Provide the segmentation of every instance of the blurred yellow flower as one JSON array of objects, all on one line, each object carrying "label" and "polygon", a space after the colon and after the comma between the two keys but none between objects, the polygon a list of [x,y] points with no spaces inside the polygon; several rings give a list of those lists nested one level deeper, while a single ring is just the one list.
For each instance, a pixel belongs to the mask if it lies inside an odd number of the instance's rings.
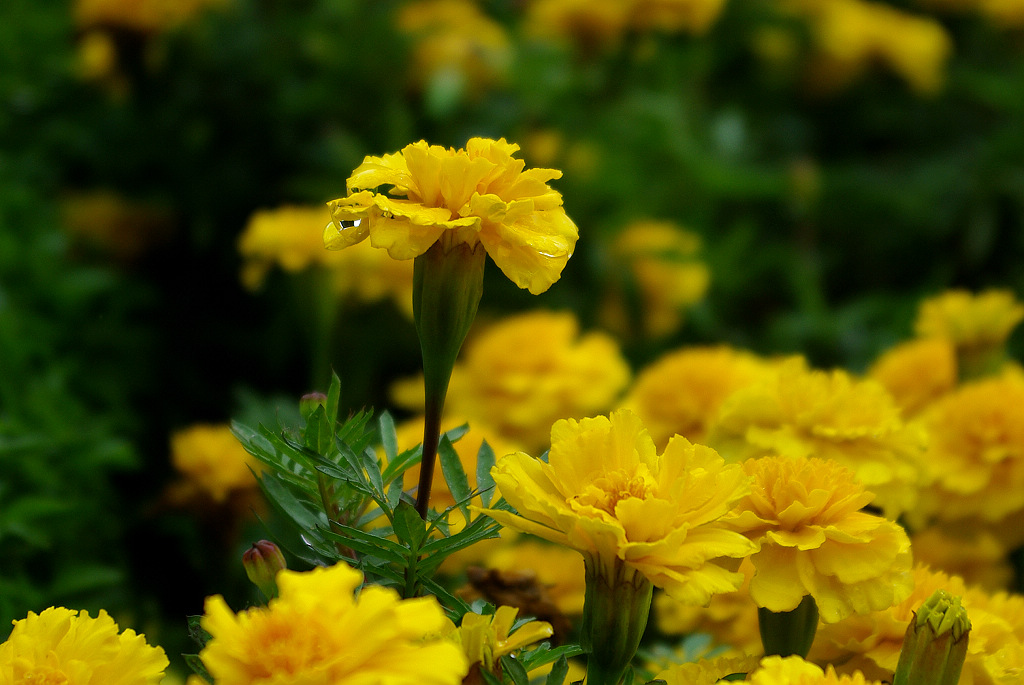
[{"label": "blurred yellow flower", "polygon": [[448,637],[462,648],[472,669],[476,665],[499,677],[502,673],[498,659],[552,636],[552,626],[546,622],[533,620],[512,631],[519,609],[507,606],[498,606],[494,614],[484,615],[471,612],[465,614],[458,628],[452,627]]},{"label": "blurred yellow flower", "polygon": [[254,488],[258,485],[251,469],[259,470],[260,464],[256,459],[250,456],[231,432],[230,425],[197,424],[174,433],[171,437],[171,461],[177,471],[186,477],[187,482],[177,494],[183,497],[190,491],[199,491],[219,503],[225,502],[232,492]]},{"label": "blurred yellow flower", "polygon": [[583,610],[585,591],[584,565],[579,553],[564,547],[530,539],[517,539],[510,543],[498,546],[485,558],[484,564],[487,568],[507,572],[532,574],[535,578],[536,584],[544,588],[546,597],[562,615],[579,616]]},{"label": "blurred yellow flower", "polygon": [[917,516],[928,515],[947,520],[976,517],[993,522],[1024,509],[1024,376],[1011,370],[997,377],[965,384],[957,390],[934,404],[922,417],[931,435],[924,460],[930,485],[923,491]]},{"label": "blurred yellow flower", "polygon": [[750,584],[750,594],[757,605],[774,612],[794,611],[806,594],[814,598],[823,621],[831,624],[853,613],[865,613],[881,610],[904,598],[912,589],[910,542],[903,528],[887,519],[860,511],[874,496],[855,481],[853,473],[837,463],[814,458],[763,457],[746,461],[743,468],[753,477],[752,492],[739,502],[728,524],[749,537],[760,549],[750,557],[756,572]]},{"label": "blurred yellow flower", "polygon": [[610,292],[602,314],[603,324],[625,337],[638,337],[634,324],[639,323],[645,336],[662,337],[676,331],[683,322],[683,309],[703,299],[711,276],[707,266],[695,259],[700,247],[700,237],[677,227],[672,222],[640,221],[629,225],[616,236],[609,249],[609,255],[617,272],[621,272],[621,282]]},{"label": "blurred yellow flower", "polygon": [[[333,221],[323,233],[326,247],[337,250],[355,244],[369,236],[372,246],[385,249],[394,259],[412,259],[424,253],[440,239],[445,247],[463,243],[473,248],[481,244],[497,265],[516,285],[536,295],[547,290],[559,277],[574,249],[579,232],[562,207],[562,196],[546,184],[562,175],[554,169],[524,169],[526,163],[511,156],[520,148],[501,139],[471,138],[464,149],[444,148],[421,141],[382,157],[367,157],[348,179],[349,196],[329,202]],[[375,190],[383,185],[391,187],[388,194]]]},{"label": "blurred yellow flower", "polygon": [[922,302],[915,323],[915,332],[920,337],[945,339],[952,343],[956,349],[961,375],[970,378],[986,375],[998,369],[1004,360],[1004,344],[1013,330],[1024,318],[1024,306],[1012,292],[1004,290],[989,290],[976,295],[964,290],[952,290]]},{"label": "blurred yellow flower", "polygon": [[845,86],[852,78],[876,61],[883,63],[906,81],[918,93],[929,94],[938,91],[943,86],[945,65],[952,51],[952,41],[941,23],[929,17],[910,14],[883,3],[860,0],[784,0],[780,5],[788,11],[804,17],[809,21],[815,47],[819,54],[819,67],[813,73],[820,87],[833,88]]},{"label": "blurred yellow flower", "polygon": [[621,406],[636,412],[643,420],[657,446],[662,449],[672,436],[678,434],[693,442],[704,442],[709,426],[725,399],[737,390],[759,379],[769,371],[769,364],[752,354],[724,346],[683,348],[667,353],[640,372]]},{"label": "blurred yellow flower", "polygon": [[[463,416],[492,427],[507,440],[531,451],[541,451],[546,444],[551,425],[560,418],[578,418],[609,409],[629,380],[630,370],[615,341],[605,333],[593,332],[580,336],[578,322],[572,313],[539,310],[505,318],[469,340],[452,374],[446,406],[451,415]],[[396,404],[411,408],[423,407],[423,387],[422,378],[397,383],[392,392]]]},{"label": "blurred yellow flower", "polygon": [[19,685],[31,683],[81,685],[158,685],[169,663],[162,648],[148,645],[144,636],[128,628],[121,632],[112,618],[102,609],[94,619],[87,611],[78,611],[60,607],[51,607],[38,614],[30,611],[26,618],[14,621],[14,626],[8,638],[0,647],[0,685]]},{"label": "blurred yellow flower", "polygon": [[930,403],[951,391],[957,385],[957,367],[955,350],[950,341],[942,338],[926,338],[901,343],[883,353],[870,368],[868,376],[884,385],[906,417],[915,416]]},{"label": "blurred yellow flower", "polygon": [[265,210],[254,213],[238,241],[239,252],[243,259],[242,282],[250,291],[261,287],[270,269],[275,265],[293,274],[314,267],[322,267],[328,271],[334,291],[342,297],[364,302],[373,302],[390,296],[403,312],[412,315],[412,262],[390,259],[384,252],[372,249],[369,245],[359,245],[345,251],[328,251],[323,246],[323,226],[330,221],[330,213],[323,207],[284,206],[273,210]]},{"label": "blurred yellow flower", "polygon": [[747,490],[747,480],[739,466],[727,466],[713,450],[675,437],[660,456],[637,415],[620,409],[607,417],[557,421],[552,428],[549,461],[543,462],[520,452],[500,458],[492,472],[504,498],[519,512],[483,510],[504,525],[578,550],[601,577],[612,578],[621,562],[630,576],[637,572],[681,601],[703,604],[715,593],[734,590],[743,577],[715,563],[719,558],[746,556],[754,547],[747,539],[717,523]]},{"label": "blurred yellow flower", "polygon": [[882,685],[880,681],[868,680],[861,672],[855,672],[851,675],[839,675],[830,664],[824,672],[819,666],[804,660],[798,656],[781,657],[776,656],[762,658],[759,668],[749,675],[748,681],[753,685]]},{"label": "blurred yellow flower", "polygon": [[1018,28],[1024,25],[1024,4],[1017,0],[918,0],[919,4],[929,8],[941,11],[962,12],[968,11],[979,12],[987,17],[996,25],[1005,28]]},{"label": "blurred yellow flower", "polygon": [[125,29],[148,34],[157,33],[187,20],[208,7],[224,6],[228,0],[75,0],[74,13],[76,25],[80,27],[101,27],[109,29]]},{"label": "blurred yellow flower", "polygon": [[959,525],[936,525],[910,535],[915,563],[925,564],[934,569],[962,577],[969,585],[977,585],[991,591],[1006,589],[1013,580],[1014,571],[1007,559],[1007,549],[994,534],[976,521],[969,521]]},{"label": "blurred yellow flower", "polygon": [[61,199],[61,213],[63,222],[70,235],[90,248],[97,248],[123,262],[131,262],[139,258],[151,248],[167,240],[173,229],[171,216],[164,207],[130,199],[111,191],[101,190],[92,192],[68,194]]},{"label": "blurred yellow flower", "polygon": [[712,597],[709,604],[703,607],[684,604],[663,593],[656,595],[653,604],[658,630],[667,635],[686,635],[696,632],[710,634],[717,645],[724,645],[749,655],[758,655],[764,653],[759,628],[757,606],[750,595],[749,586],[755,570],[748,557],[741,562],[738,570],[745,578],[738,590],[717,594]]},{"label": "blurred yellow flower", "polygon": [[234,614],[220,595],[207,598],[201,626],[213,636],[199,656],[218,685],[284,685],[288,683],[328,683],[339,685],[385,682],[393,684],[459,685],[469,666],[460,646],[440,637],[447,619],[434,597],[401,600],[393,589],[367,585],[353,598],[363,579],[361,573],[341,563],[329,568],[320,567],[305,573],[284,570],[276,577],[281,595],[266,607],[256,607]]},{"label": "blurred yellow flower", "polygon": [[702,659],[695,662],[675,664],[660,672],[655,676],[654,680],[665,681],[666,685],[713,685],[727,676],[738,673],[748,673],[756,669],[758,662],[757,658],[749,657],[724,656],[711,659]]},{"label": "blurred yellow flower", "polygon": [[400,9],[397,20],[399,29],[413,39],[413,67],[411,76],[414,83],[424,87],[440,79],[456,79],[472,92],[501,80],[510,66],[512,54],[510,41],[501,25],[485,15],[476,3],[469,0],[423,0],[407,4]]},{"label": "blurred yellow flower", "polygon": [[920,476],[920,461],[926,437],[920,426],[904,422],[894,401],[880,384],[872,380],[856,380],[840,369],[828,373],[808,369],[802,359],[791,359],[758,381],[737,391],[724,402],[708,433],[707,441],[732,462],[773,453],[792,458],[813,456],[837,462],[852,470],[861,484],[875,494],[877,503],[892,517],[912,507],[916,499]]},{"label": "blurred yellow flower", "polygon": [[698,35],[706,33],[718,18],[724,8],[726,0],[633,0],[632,19],[633,26],[642,31],[650,30],[669,33],[690,33]]},{"label": "blurred yellow flower", "polygon": [[[1020,648],[1024,622],[1024,597],[1004,594],[989,595],[978,589],[968,589],[962,578],[945,574],[919,564],[912,572],[914,589],[905,599],[889,608],[869,614],[851,616],[837,623],[820,625],[810,657],[813,661],[843,662],[842,671],[860,669],[872,677],[890,681],[896,668],[908,624],[916,610],[937,590],[942,589],[955,596],[961,596],[972,625],[967,655],[960,681],[961,685],[979,685],[1005,681],[1007,663]],[[1001,654],[1010,658],[1003,661]]]}]

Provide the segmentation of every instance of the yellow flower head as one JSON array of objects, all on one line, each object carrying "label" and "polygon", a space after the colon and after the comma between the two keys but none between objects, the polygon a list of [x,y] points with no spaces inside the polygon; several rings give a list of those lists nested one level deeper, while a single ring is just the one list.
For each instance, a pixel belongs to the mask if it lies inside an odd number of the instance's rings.
[{"label": "yellow flower head", "polygon": [[485,15],[476,3],[469,0],[423,0],[402,6],[398,16],[398,25],[401,31],[414,39],[413,56],[414,63],[412,77],[414,82],[422,86],[435,79],[448,77],[463,79],[471,89],[477,90],[501,79],[511,63],[510,42],[502,26]]},{"label": "yellow flower head", "polygon": [[[339,249],[356,244],[369,236],[372,246],[385,249],[394,259],[414,259],[440,240],[446,245],[462,243],[472,246],[481,244],[498,266],[516,285],[538,295],[548,289],[559,277],[574,248],[579,232],[562,207],[562,196],[546,184],[562,174],[552,169],[525,169],[525,162],[511,156],[520,148],[501,139],[472,138],[462,150],[416,142],[393,154],[366,158],[348,179],[349,196],[329,202],[333,222],[324,231],[324,242],[329,249]],[[387,185],[387,192],[377,190]]]},{"label": "yellow flower head", "polygon": [[704,659],[694,662],[675,664],[657,674],[654,679],[664,681],[668,685],[713,685],[727,676],[738,673],[748,673],[757,667],[757,658],[746,657],[725,656],[712,659]]},{"label": "yellow flower head", "polygon": [[502,524],[578,550],[613,578],[613,566],[622,561],[631,573],[638,572],[682,601],[704,604],[713,594],[734,589],[743,578],[713,562],[721,557],[743,558],[754,547],[747,539],[717,523],[749,487],[741,468],[727,465],[713,450],[675,437],[660,456],[637,415],[621,409],[606,417],[557,421],[552,428],[548,463],[520,452],[502,457],[491,472],[504,498],[516,508],[518,515],[506,511],[484,510]]},{"label": "yellow flower head", "polygon": [[[546,607],[545,613],[552,613],[552,608],[566,616],[577,616],[583,613],[585,590],[585,576],[583,561],[575,551],[559,546],[527,538],[522,538],[496,547],[483,561],[487,568],[510,573],[525,574],[538,586],[543,588],[544,600],[553,606]],[[528,613],[543,617],[541,613],[535,610]]]},{"label": "yellow flower head", "polygon": [[259,462],[248,454],[226,425],[216,425],[198,424],[177,432],[171,436],[171,459],[175,468],[186,477],[192,487],[204,493],[217,502],[225,502],[232,492],[256,487],[257,483],[250,469],[259,469]]},{"label": "yellow flower head", "polygon": [[401,600],[394,590],[375,586],[364,587],[355,598],[352,594],[362,582],[362,574],[343,563],[302,573],[284,570],[277,577],[280,595],[264,608],[258,607],[234,614],[221,596],[208,597],[201,626],[213,636],[199,655],[218,685],[283,685],[295,683],[330,683],[334,685],[407,684],[458,685],[468,669],[466,658],[459,646],[440,637],[447,619],[434,597]]},{"label": "yellow flower head", "polygon": [[915,563],[923,563],[935,569],[962,577],[968,584],[980,586],[990,591],[1006,589],[1013,578],[1013,569],[1007,559],[1007,547],[991,532],[973,520],[960,525],[946,526],[936,525],[912,534],[911,540]]},{"label": "yellow flower head", "polygon": [[742,561],[738,570],[744,577],[743,583],[737,590],[714,595],[707,606],[701,607],[683,604],[664,593],[655,596],[653,606],[659,631],[668,635],[685,635],[697,632],[710,634],[717,645],[726,645],[745,654],[763,654],[763,647],[759,629],[757,604],[750,598],[749,586],[755,570],[753,565],[747,557]]},{"label": "yellow flower head", "polygon": [[883,385],[889,392],[906,417],[914,416],[936,399],[950,392],[957,384],[957,364],[954,346],[948,340],[941,338],[925,338],[900,344],[882,354],[869,371],[869,376]]},{"label": "yellow flower head", "polygon": [[99,27],[127,29],[146,34],[157,33],[189,19],[207,7],[224,5],[226,0],[75,0],[75,22],[80,27]]},{"label": "yellow flower head", "polygon": [[852,613],[866,613],[890,607],[911,591],[911,559],[909,538],[900,526],[886,519],[859,511],[874,497],[855,481],[852,472],[837,463],[818,459],[793,459],[782,457],[767,457],[745,461],[744,468],[753,478],[752,492],[738,504],[732,525],[759,545],[759,551],[750,558],[756,570],[749,591],[756,604],[777,613],[795,609],[806,594],[814,597],[823,622],[835,622]]},{"label": "yellow flower head", "polygon": [[1009,290],[989,290],[976,295],[964,290],[953,290],[922,302],[914,328],[919,337],[935,337],[949,340],[958,348],[984,348],[1003,345],[1013,330],[1024,318],[1024,307]]},{"label": "yellow flower head", "polygon": [[512,628],[519,610],[509,606],[499,606],[493,615],[483,615],[471,612],[463,616],[460,626],[451,633],[451,639],[461,646],[470,665],[481,664],[482,668],[496,674],[496,664],[500,658],[552,636],[553,632],[550,624],[542,621],[530,621],[512,633]]},{"label": "yellow flower head", "polygon": [[877,496],[877,503],[893,516],[911,507],[917,494],[921,455],[926,435],[920,427],[904,423],[898,407],[880,384],[871,380],[858,381],[839,369],[830,373],[809,370],[800,359],[792,359],[756,383],[741,389],[726,400],[709,432],[708,442],[732,461],[769,454],[794,458],[813,456],[838,462],[853,471],[860,482]]},{"label": "yellow flower head", "polygon": [[[641,221],[630,225],[617,235],[610,248],[610,256],[616,264],[621,265],[625,282],[621,290],[628,292],[635,290],[638,296],[636,303],[642,316],[641,323],[647,335],[657,337],[668,335],[682,325],[682,310],[703,298],[707,290],[710,277],[708,267],[694,258],[700,247],[700,239],[696,235],[680,229],[671,222]],[[632,327],[632,318],[628,312],[624,292],[614,292],[603,314],[607,325],[621,334],[628,335]]]},{"label": "yellow flower head", "polygon": [[749,682],[753,685],[882,685],[880,681],[868,680],[861,672],[856,672],[851,675],[838,675],[831,665],[824,672],[820,667],[797,656],[782,657],[771,656],[762,659],[759,668],[750,675]]},{"label": "yellow flower head", "polygon": [[835,624],[824,624],[820,626],[810,657],[820,661],[844,662],[843,670],[858,668],[889,681],[897,666],[907,627],[917,610],[937,589],[962,598],[972,626],[967,654],[960,682],[966,685],[999,682],[1006,674],[1004,667],[1008,664],[996,657],[1006,650],[1020,649],[1024,623],[1024,597],[1004,594],[989,595],[978,589],[967,589],[962,578],[931,570],[921,564],[912,571],[914,587],[909,596],[891,607],[871,614],[851,616]]},{"label": "yellow flower head", "polygon": [[935,404],[923,417],[931,436],[924,460],[932,483],[923,493],[919,514],[931,514],[946,521],[975,516],[991,522],[1024,509],[1024,377],[1012,371],[997,377],[969,383]]},{"label": "yellow flower head", "polygon": [[102,609],[94,619],[86,610],[80,612],[62,607],[51,607],[38,614],[30,611],[26,618],[14,622],[14,627],[7,641],[0,645],[0,685],[66,683],[70,685],[158,685],[169,663],[162,648],[146,644],[145,636],[130,629],[120,632],[112,618]]},{"label": "yellow flower head", "polygon": [[629,393],[621,406],[633,410],[642,418],[657,446],[664,447],[672,435],[679,434],[694,442],[704,442],[708,428],[721,405],[733,392],[754,382],[767,373],[769,365],[751,354],[723,346],[684,348],[668,353],[639,373]]},{"label": "yellow flower head", "polygon": [[[446,408],[448,412],[491,426],[502,436],[528,450],[541,450],[546,444],[551,425],[559,418],[578,418],[609,409],[630,378],[630,370],[615,341],[605,333],[593,332],[580,336],[578,322],[571,312],[535,311],[506,318],[493,325],[467,343],[461,361],[455,365],[449,386]],[[422,379],[398,384],[393,392],[397,403],[409,407],[420,407],[423,402]]]}]

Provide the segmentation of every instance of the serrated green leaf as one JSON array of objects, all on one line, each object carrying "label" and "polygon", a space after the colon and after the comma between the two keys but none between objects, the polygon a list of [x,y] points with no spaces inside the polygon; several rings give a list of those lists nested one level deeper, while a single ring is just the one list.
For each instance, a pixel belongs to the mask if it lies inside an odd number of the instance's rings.
[{"label": "serrated green leaf", "polygon": [[331,379],[327,395],[327,400],[325,408],[325,414],[331,428],[332,432],[335,425],[337,424],[341,389],[341,384],[339,376],[332,370]]},{"label": "serrated green leaf", "polygon": [[403,481],[400,477],[390,482],[387,489],[386,499],[391,512],[396,507],[401,500],[401,496],[403,492]]},{"label": "serrated green leaf", "polygon": [[208,683],[212,684],[214,681],[197,654],[182,654],[182,657],[187,666],[197,675]]},{"label": "serrated green leaf", "polygon": [[419,575],[418,573],[417,577],[423,588],[436,597],[446,609],[450,616],[455,620],[471,610],[470,605],[466,602],[452,593],[427,575]]},{"label": "serrated green leaf", "polygon": [[212,637],[206,630],[202,628],[200,624],[203,617],[202,615],[187,615],[188,636],[202,649]]},{"label": "serrated green leaf", "polygon": [[529,677],[526,670],[520,662],[511,655],[505,655],[500,658],[503,673],[511,678],[515,685],[529,685]]},{"label": "serrated green leaf", "polygon": [[394,530],[400,541],[405,543],[408,548],[417,556],[428,535],[426,523],[420,516],[413,505],[406,502],[400,502],[394,509]]},{"label": "serrated green leaf", "polygon": [[283,482],[278,474],[271,472],[265,472],[259,479],[260,487],[268,501],[275,506],[302,530],[311,530],[327,524],[326,517],[318,510],[313,508],[309,502],[301,499]]},{"label": "serrated green leaf", "polygon": [[469,519],[468,503],[472,495],[468,480],[458,455],[447,436],[441,436],[438,448],[438,457],[440,461],[442,472],[448,485],[449,490],[465,518]]},{"label": "serrated green leaf", "polygon": [[395,479],[400,479],[406,470],[421,460],[422,452],[422,446],[418,445],[415,447],[405,451],[398,455],[394,461],[389,461],[382,474],[384,482],[391,483]]},{"label": "serrated green leaf", "polygon": [[378,418],[378,426],[380,435],[381,443],[384,449],[388,464],[392,463],[398,455],[397,435],[394,421],[389,412],[383,411]]},{"label": "serrated green leaf", "polygon": [[477,465],[476,476],[477,486],[483,506],[489,506],[494,491],[495,483],[491,474],[491,470],[496,461],[494,451],[485,439],[481,444],[477,454]]},{"label": "serrated green leaf", "polygon": [[528,671],[531,671],[561,658],[571,658],[585,654],[584,650],[578,645],[565,645],[551,649],[550,643],[545,641],[535,648],[531,650],[520,653],[519,658],[521,662]]},{"label": "serrated green leaf", "polygon": [[406,548],[386,538],[342,524],[335,524],[335,530],[325,530],[321,531],[326,538],[346,544],[359,552],[372,555],[391,563],[404,565],[407,555]]},{"label": "serrated green leaf", "polygon": [[365,473],[380,500],[385,498],[385,490],[382,476],[380,463],[377,457],[376,451],[371,448],[366,447],[356,454],[361,457],[361,461]]},{"label": "serrated green leaf", "polygon": [[[335,441],[338,453],[341,456],[343,464],[342,469],[346,467],[352,471],[347,477],[356,479],[349,481],[354,485],[358,483],[362,488],[368,492],[373,492],[373,488],[364,471],[363,461],[360,456],[355,453],[348,444],[339,437]],[[380,498],[383,499],[383,492],[379,492]]]},{"label": "serrated green leaf", "polygon": [[545,681],[545,685],[563,685],[568,672],[568,659],[562,654],[555,662]]}]

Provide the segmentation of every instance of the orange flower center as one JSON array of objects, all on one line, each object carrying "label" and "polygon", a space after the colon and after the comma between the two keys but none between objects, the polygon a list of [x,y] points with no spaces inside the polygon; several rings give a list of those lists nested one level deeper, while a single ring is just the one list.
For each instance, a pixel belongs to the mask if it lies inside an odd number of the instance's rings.
[{"label": "orange flower center", "polygon": [[615,517],[616,504],[628,498],[647,499],[656,485],[646,465],[641,465],[637,471],[631,473],[621,470],[604,473],[598,476],[579,494],[573,497],[570,502],[574,509],[583,508],[595,508]]}]

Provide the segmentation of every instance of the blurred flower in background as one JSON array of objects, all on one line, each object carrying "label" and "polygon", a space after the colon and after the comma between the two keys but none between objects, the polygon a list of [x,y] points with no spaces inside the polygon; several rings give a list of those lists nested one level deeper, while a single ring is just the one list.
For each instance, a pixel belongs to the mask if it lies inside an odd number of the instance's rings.
[{"label": "blurred flower in background", "polygon": [[170,239],[175,228],[170,211],[165,206],[130,199],[110,190],[103,190],[85,193],[69,193],[61,199],[61,213],[64,226],[78,245],[88,251],[109,255],[116,261],[127,264],[133,263],[149,251]]},{"label": "blurred flower in background", "polygon": [[252,469],[259,471],[260,463],[249,455],[232,433],[229,425],[197,424],[174,433],[171,438],[171,461],[184,480],[171,487],[169,498],[176,502],[187,502],[197,497],[207,498],[218,504],[225,504],[233,494],[254,490],[258,486]]},{"label": "blurred flower in background", "polygon": [[707,291],[710,279],[709,267],[697,260],[701,238],[669,222],[646,220],[631,223],[615,236],[608,249],[611,282],[613,286],[602,309],[602,323],[611,330],[626,338],[644,337],[661,338],[676,332],[682,324],[685,308],[701,300]]}]

